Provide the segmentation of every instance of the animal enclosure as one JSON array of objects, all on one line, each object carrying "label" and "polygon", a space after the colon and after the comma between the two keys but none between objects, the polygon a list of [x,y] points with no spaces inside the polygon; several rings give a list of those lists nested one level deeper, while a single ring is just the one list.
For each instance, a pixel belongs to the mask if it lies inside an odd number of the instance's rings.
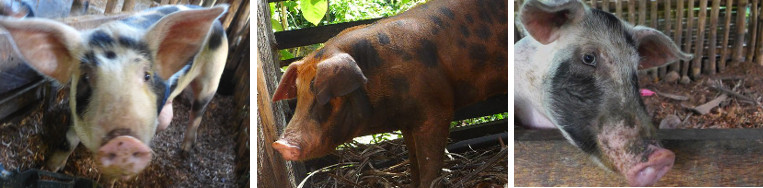
[{"label": "animal enclosure", "polygon": [[[63,168],[56,173],[60,175],[89,179],[104,187],[187,187],[192,186],[231,187],[248,186],[249,174],[249,39],[249,0],[184,0],[180,1],[126,0],[91,0],[86,15],[54,18],[80,30],[91,29],[106,21],[124,18],[135,12],[152,7],[171,4],[190,4],[208,7],[225,3],[231,6],[220,19],[228,39],[228,53],[226,66],[217,93],[209,104],[199,129],[195,148],[185,156],[179,151],[189,119],[192,102],[185,92],[175,99],[175,115],[169,127],[156,135],[150,145],[154,153],[154,159],[144,171],[131,179],[113,181],[102,176],[98,169],[90,152],[82,146],[77,147]],[[68,100],[69,88],[45,79],[25,64],[20,56],[13,51],[8,32],[0,29],[0,139],[3,143],[0,147],[0,162],[4,169],[16,174],[28,170],[44,170],[49,149],[61,143],[52,143],[53,138],[65,136],[65,128],[71,124],[71,120]],[[72,185],[61,179],[37,179],[25,179],[24,186],[47,181],[54,181],[53,186]],[[55,10],[36,10],[39,11],[69,11],[61,7]],[[9,186],[8,181],[1,181],[0,185]],[[72,4],[72,0],[61,0]],[[43,4],[47,0],[38,0]]]}]

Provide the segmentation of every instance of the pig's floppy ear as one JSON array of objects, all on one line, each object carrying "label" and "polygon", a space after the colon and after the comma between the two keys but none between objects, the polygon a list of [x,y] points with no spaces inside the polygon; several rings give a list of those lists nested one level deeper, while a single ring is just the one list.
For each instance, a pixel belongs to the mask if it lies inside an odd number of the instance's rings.
[{"label": "pig's floppy ear", "polygon": [[365,77],[355,61],[349,54],[343,53],[333,55],[333,56],[318,63],[313,87],[312,88],[320,105],[325,104],[332,98],[346,95],[355,90],[367,82],[367,78]]},{"label": "pig's floppy ear", "polygon": [[641,26],[635,26],[633,37],[637,44],[639,56],[641,57],[638,67],[639,70],[664,66],[679,60],[688,60],[693,58],[693,54],[683,53],[672,40],[661,32],[652,28]]},{"label": "pig's floppy ear", "polygon": [[286,71],[282,76],[281,80],[273,96],[272,101],[277,101],[285,99],[291,99],[296,97],[297,91],[296,84],[296,80],[298,73],[298,68],[301,64],[301,62],[297,62],[290,64]]},{"label": "pig's floppy ear", "polygon": [[84,49],[81,36],[79,32],[73,28],[58,22],[41,19],[16,19],[0,18],[0,27],[8,31],[13,39],[12,43],[16,51],[23,56],[23,60],[37,71],[50,78],[54,79],[60,83],[65,84],[69,82],[73,69],[78,68],[80,55]]},{"label": "pig's floppy ear", "polygon": [[520,20],[529,34],[536,40],[543,44],[548,44],[559,38],[563,28],[567,26],[571,23],[576,23],[582,20],[585,15],[585,6],[577,0],[567,0],[558,2],[554,2],[554,4],[545,4],[539,0],[530,0],[525,3],[520,11]]},{"label": "pig's floppy ear", "polygon": [[202,48],[213,24],[221,15],[227,11],[228,5],[219,5],[211,8],[180,11],[169,15],[154,24],[145,35],[144,39],[148,44],[155,58],[158,62],[158,68],[159,74],[163,79],[167,79],[187,64]]}]

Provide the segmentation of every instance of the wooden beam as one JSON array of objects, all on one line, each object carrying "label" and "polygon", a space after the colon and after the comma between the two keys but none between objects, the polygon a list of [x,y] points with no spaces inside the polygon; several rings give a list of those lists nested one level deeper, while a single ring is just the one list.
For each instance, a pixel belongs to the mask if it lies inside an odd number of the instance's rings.
[{"label": "wooden beam", "polygon": [[296,30],[277,32],[275,34],[278,49],[285,49],[309,45],[324,42],[333,37],[345,29],[353,26],[370,24],[382,18],[375,18],[377,19],[372,19],[328,25]]},{"label": "wooden beam", "polygon": [[[654,186],[760,186],[763,182],[763,168],[760,168],[760,159],[759,154],[763,152],[762,137],[763,129],[685,129],[681,130],[658,130],[658,136],[663,138],[662,145],[676,154],[676,161],[673,168]],[[515,132],[514,155],[514,178],[515,186],[628,186],[621,174],[607,172],[597,165],[584,153],[570,144],[555,130],[530,131],[520,130]]]}]

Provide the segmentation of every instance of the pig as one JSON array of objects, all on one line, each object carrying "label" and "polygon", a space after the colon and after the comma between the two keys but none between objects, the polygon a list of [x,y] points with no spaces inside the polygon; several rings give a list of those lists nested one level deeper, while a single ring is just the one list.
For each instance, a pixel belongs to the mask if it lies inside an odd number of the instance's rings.
[{"label": "pig", "polygon": [[0,16],[5,16],[17,18],[34,17],[34,10],[30,4],[24,1],[12,0],[0,0]]},{"label": "pig", "polygon": [[96,165],[106,177],[127,179],[139,173],[150,163],[153,155],[149,146],[154,135],[169,125],[172,118],[172,100],[189,85],[194,96],[190,118],[182,145],[184,154],[190,151],[197,135],[197,130],[206,106],[215,94],[226,61],[228,44],[224,29],[218,19],[227,11],[228,5],[220,5],[210,8],[194,6],[175,5],[158,7],[141,12],[126,18],[105,23],[93,29],[79,31],[58,21],[38,18],[15,19],[6,17],[0,18],[0,28],[8,31],[13,39],[14,50],[23,56],[23,60],[39,73],[60,84],[69,86],[69,101],[73,123],[66,133],[66,141],[55,147],[55,151],[46,160],[46,168],[55,171],[60,169],[76,146],[81,143],[91,152]]},{"label": "pig", "polygon": [[558,128],[567,140],[592,157],[594,161],[607,169],[622,174],[631,186],[651,186],[673,167],[675,154],[662,147],[655,138],[655,128],[639,94],[637,71],[657,68],[679,60],[690,60],[694,55],[681,52],[672,40],[661,32],[649,27],[631,25],[606,12],[591,8],[577,0],[544,1],[530,0],[524,3],[517,16],[528,35],[515,44],[514,91],[515,115],[524,126],[543,128]]},{"label": "pig", "polygon": [[323,47],[288,66],[273,96],[273,101],[296,98],[297,102],[293,116],[279,139],[271,145],[285,160],[305,160],[323,156],[334,150],[337,146],[357,136],[400,130],[406,144],[411,165],[412,185],[416,187],[429,187],[441,172],[444,150],[449,132],[449,123],[453,118],[455,109],[484,100],[492,96],[508,93],[508,17],[506,0],[434,0],[413,8],[396,16],[380,20],[372,24],[348,28],[326,42]]}]

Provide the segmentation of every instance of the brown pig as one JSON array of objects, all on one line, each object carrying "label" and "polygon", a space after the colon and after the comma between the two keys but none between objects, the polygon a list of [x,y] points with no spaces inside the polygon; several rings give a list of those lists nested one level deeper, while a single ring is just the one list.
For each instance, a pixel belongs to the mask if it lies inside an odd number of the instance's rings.
[{"label": "brown pig", "polygon": [[322,156],[332,151],[339,145],[357,136],[401,130],[409,152],[413,185],[419,187],[429,187],[441,171],[449,124],[454,115],[454,109],[483,100],[495,95],[507,93],[507,65],[508,25],[506,0],[434,0],[393,17],[380,20],[375,23],[347,29],[325,43],[324,47],[308,55],[303,59],[290,65],[285,73],[273,97],[274,101],[297,98],[295,113],[280,139],[272,144],[286,160],[304,160]]}]

